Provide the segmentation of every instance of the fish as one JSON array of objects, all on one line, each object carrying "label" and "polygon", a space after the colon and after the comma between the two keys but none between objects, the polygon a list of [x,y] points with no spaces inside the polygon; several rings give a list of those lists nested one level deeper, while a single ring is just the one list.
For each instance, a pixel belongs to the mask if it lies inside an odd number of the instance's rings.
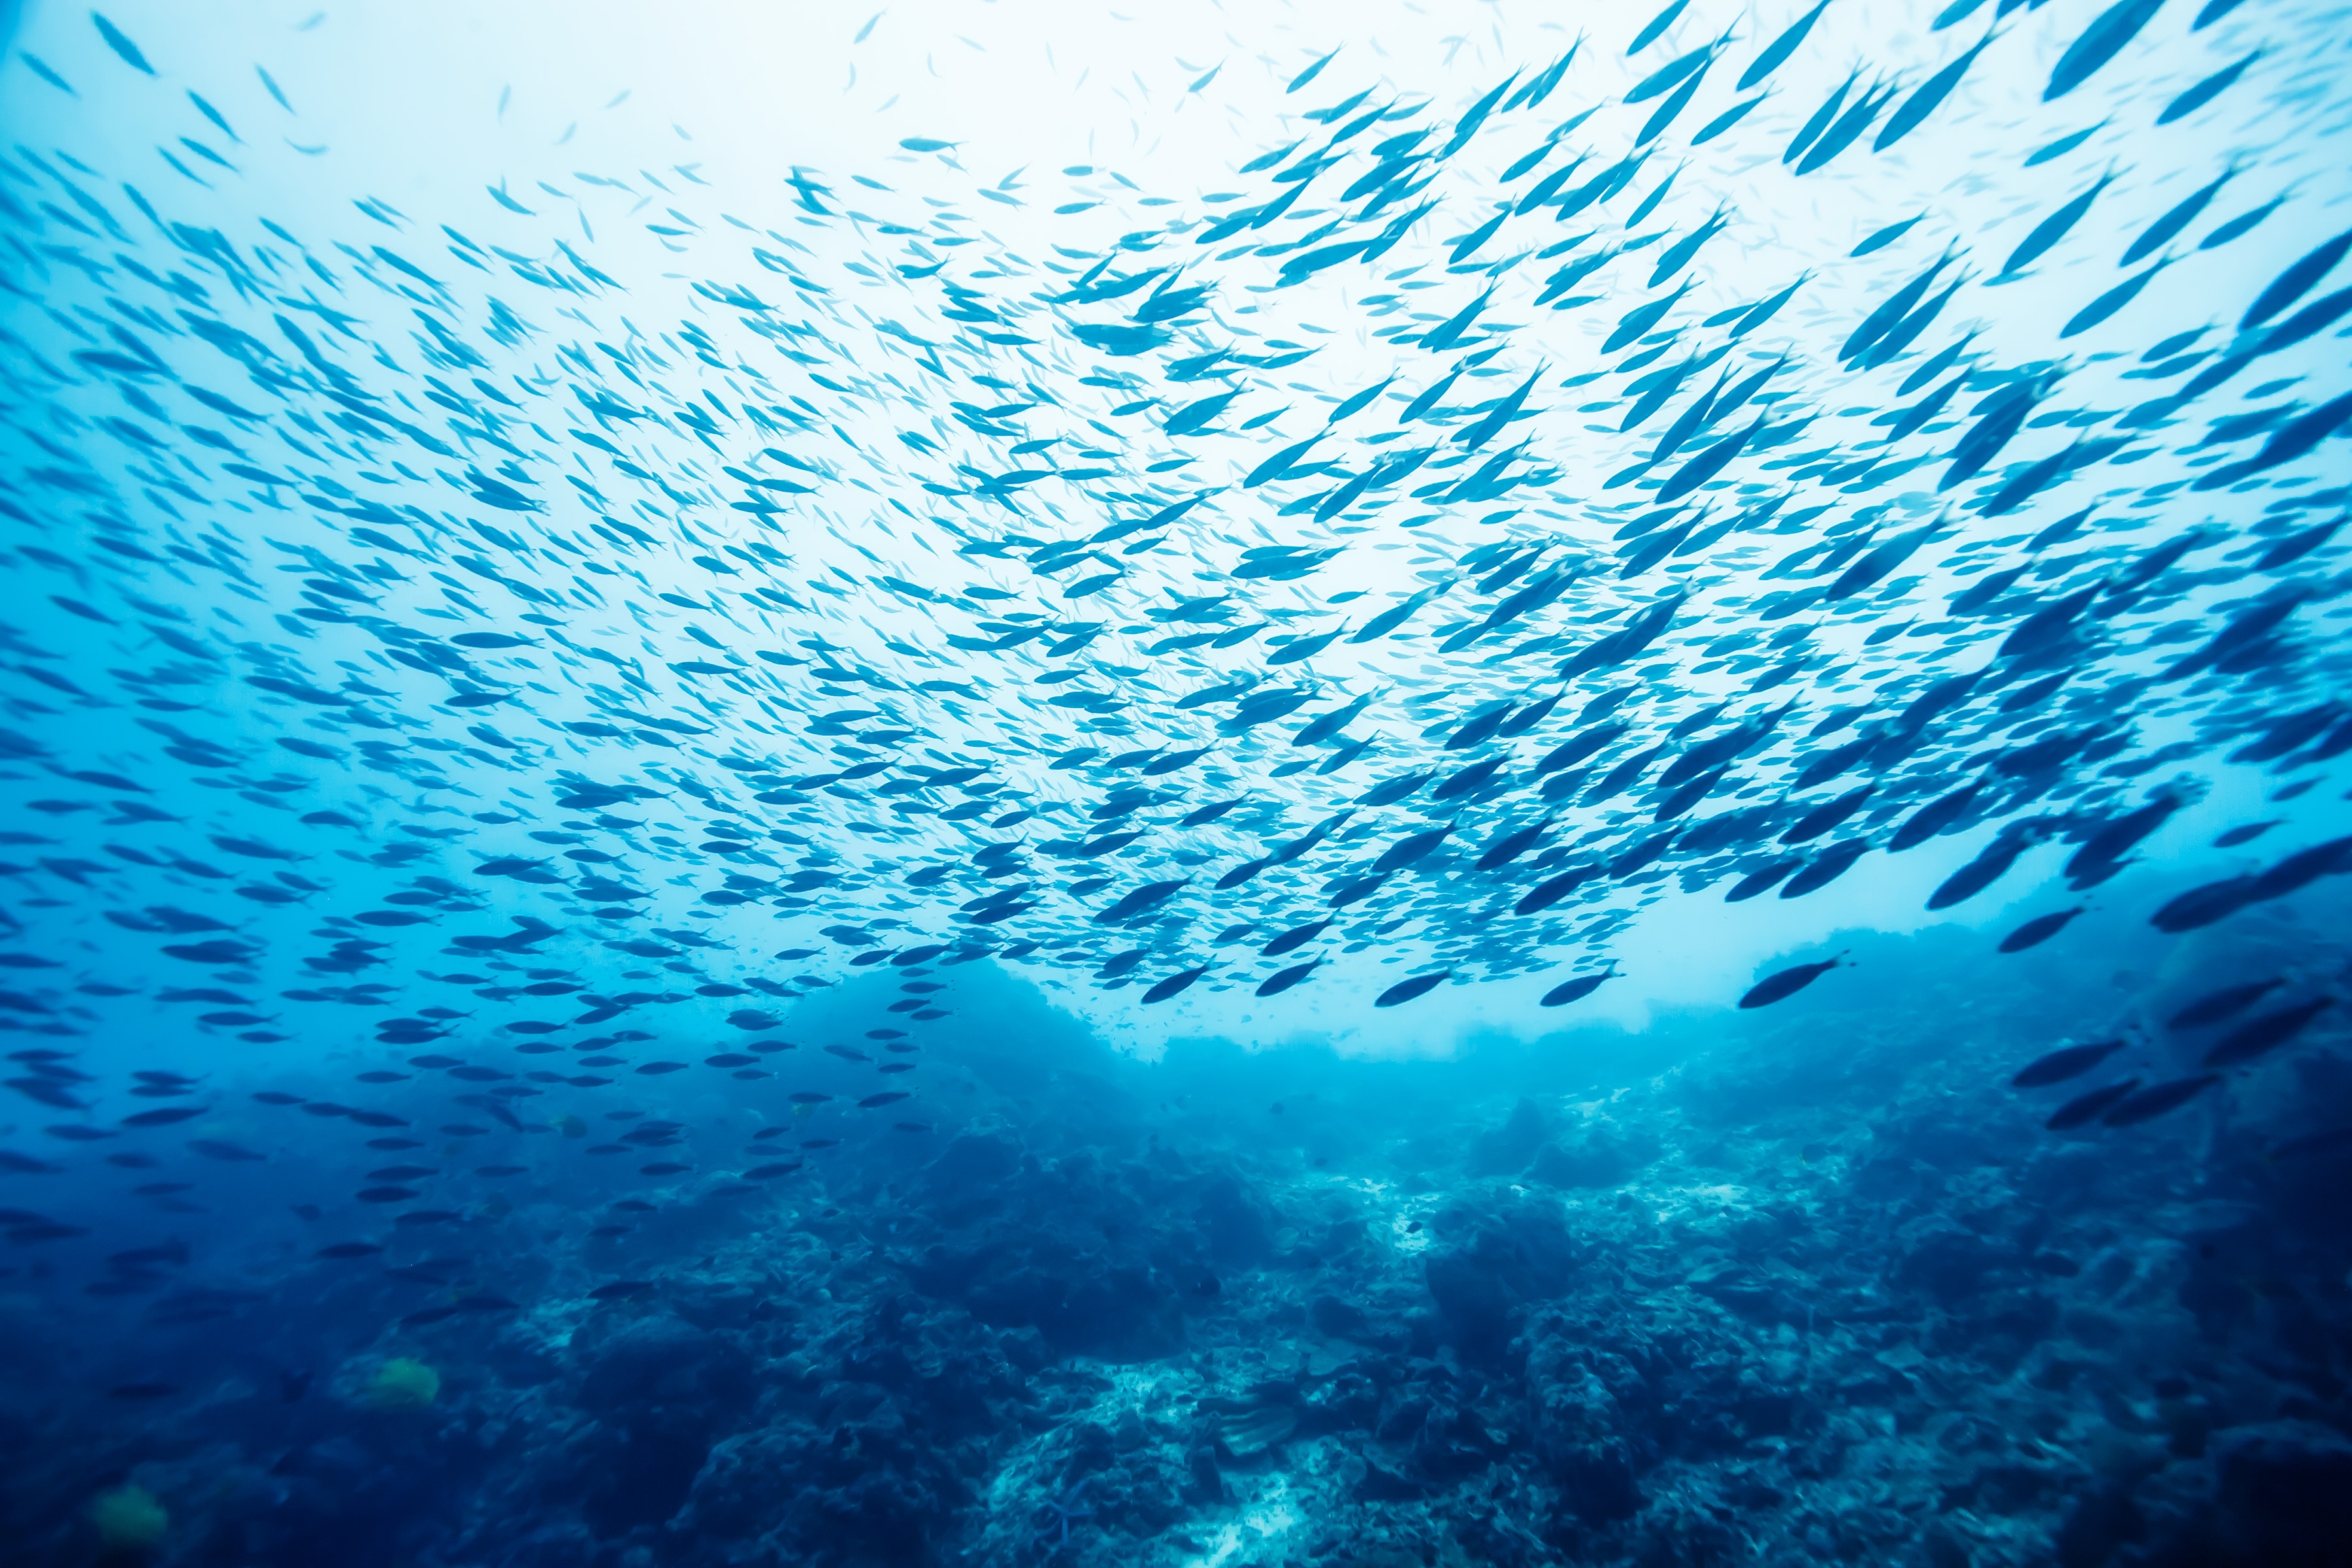
[{"label": "fish", "polygon": [[1333,922],[1329,916],[1284,931],[1262,944],[1259,950],[1261,956],[1279,956],[1304,945],[1322,934]]},{"label": "fish", "polygon": [[659,1288],[655,1282],[640,1280],[620,1280],[607,1283],[586,1292],[587,1299],[594,1301],[637,1300],[648,1299],[658,1293]]},{"label": "fish", "polygon": [[1913,91],[1874,139],[1872,151],[1882,152],[1920,126],[1958,84],[1978,58],[1999,36],[1990,31],[1987,36]]},{"label": "fish", "polygon": [[1262,998],[1278,995],[1304,982],[1318,968],[1323,961],[1317,959],[1278,971],[1257,986],[1254,994]]},{"label": "fish", "polygon": [[1784,27],[1748,66],[1738,81],[1737,90],[1744,92],[1766,79],[1790,57],[1801,47],[1828,5],[1830,0],[1818,0],[1812,7]]},{"label": "fish", "polygon": [[1864,806],[1876,792],[1876,784],[1865,784],[1811,809],[1780,835],[1780,842],[1790,844],[1807,842],[1833,829]]},{"label": "fish", "polygon": [[2265,1159],[2273,1163],[2326,1157],[2337,1154],[2352,1144],[2352,1131],[2337,1126],[2278,1142],[2266,1151]]},{"label": "fish", "polygon": [[1614,963],[1600,973],[1573,978],[1549,989],[1540,1000],[1539,1005],[1549,1007],[1565,1005],[1581,999],[1590,994],[1602,984],[1615,975]]},{"label": "fish", "polygon": [[227,1163],[262,1162],[268,1157],[228,1140],[203,1138],[189,1141],[188,1147],[194,1152],[207,1158]]},{"label": "fish", "polygon": [[2140,33],[2161,7],[2162,0],[2117,0],[2099,14],[2062,54],[2042,94],[2042,102],[2051,102],[2074,90],[2109,62]]},{"label": "fish", "polygon": [[1773,973],[1757,983],[1742,994],[1738,1005],[1743,1011],[1778,1003],[1806,988],[1822,974],[1842,965],[1842,955],[1826,960],[1792,965]]},{"label": "fish", "polygon": [[1414,976],[1386,988],[1374,1001],[1374,1006],[1383,1008],[1400,1005],[1424,994],[1451,977],[1451,971],[1441,971],[1435,973]]},{"label": "fish", "polygon": [[2195,1029],[2219,1023],[2240,1013],[2286,982],[2284,975],[2269,979],[2230,985],[2208,993],[2181,1007],[2166,1020],[2166,1026],[2177,1030]]},{"label": "fish", "polygon": [[1971,860],[1951,874],[1931,893],[1926,907],[1932,910],[1950,908],[1973,897],[2004,875],[2034,839],[2033,832],[2006,830],[1995,836]]},{"label": "fish", "polygon": [[1806,866],[1809,862],[1803,856],[1781,858],[1768,861],[1748,871],[1726,891],[1724,902],[1743,902],[1769,891]]},{"label": "fish", "polygon": [[[11,1103],[42,1108],[0,1170],[38,1185],[202,1173],[67,1218],[209,1211],[192,1240],[249,1229],[254,1257],[352,1262],[450,1226],[490,1232],[514,1204],[584,1216],[551,1251],[613,1247],[673,1290],[668,1227],[779,1204],[820,1230],[891,1191],[919,1228],[927,1150],[1006,1110],[956,1051],[1017,979],[1108,1030],[1179,997],[1276,1034],[1541,974],[1540,1008],[1585,999],[1699,900],[1793,945],[1796,897],[1845,924],[1931,839],[1978,834],[1927,900],[1942,911],[2006,883],[2047,914],[2005,926],[1993,952],[2170,939],[2235,919],[2275,980],[2174,1008],[2211,1075],[2257,1070],[2324,1020],[2332,981],[2286,947],[2352,864],[2324,777],[2352,742],[2332,608],[2346,500],[2331,469],[2352,396],[2326,350],[2352,310],[2324,190],[2263,171],[2331,152],[2289,60],[2326,53],[2310,18],[2205,3],[2185,27],[2158,26],[2157,0],[2101,0],[2027,51],[2012,5],[1957,1],[1823,56],[1824,0],[1736,32],[1661,0],[1591,47],[1444,40],[1444,61],[1302,44],[1259,82],[1220,57],[1136,66],[1130,137],[1069,100],[1103,163],[979,174],[988,130],[883,104],[876,149],[781,171],[771,215],[685,149],[528,177],[453,165],[393,206],[319,149],[320,202],[265,219],[244,176],[268,142],[203,60],[167,59],[100,15],[67,78],[25,57],[42,123],[0,181],[42,308],[18,313],[0,509],[92,526],[12,533],[5,764],[26,787],[5,835],[0,1018],[12,1032]],[[379,1317],[452,1336],[526,1291],[485,1253]],[[2138,130],[2265,110],[2263,160]],[[710,1156],[751,1122],[817,1131],[823,1161]],[[1175,129],[1220,186],[1149,189],[1143,150]],[[1752,193],[1837,172],[1869,185],[1868,217]],[[152,159],[99,133],[167,75]],[[2223,783],[2266,797],[2197,849],[2178,837]],[[1763,959],[1741,1007],[1780,1002],[1833,966]],[[923,1121],[801,1125],[909,1097],[919,1082]],[[15,1239],[72,1253],[76,1226],[27,1211]],[[2053,996],[2095,978],[2034,963],[2010,983]],[[288,1204],[244,1205],[241,1166],[262,1162]],[[2151,1104],[2137,1079],[2065,1127]],[[274,1047],[325,1039],[348,1055],[303,1069]],[[155,1261],[73,1283],[138,1294]],[[253,1304],[194,1297],[195,1322]]]},{"label": "fish", "polygon": [[2174,897],[2150,915],[2149,923],[2160,931],[2175,935],[2212,924],[2256,902],[2261,878],[2253,875],[2241,875],[2201,885]]},{"label": "fish", "polygon": [[2161,126],[2192,115],[2233,84],[2251,67],[2262,58],[2263,50],[2257,49],[2232,64],[2210,74],[2178,95],[2157,115],[2155,123]]},{"label": "fish", "polygon": [[2077,225],[2117,175],[2112,170],[2097,178],[2089,187],[2048,215],[2012,249],[1999,269],[1999,279],[2014,277],[2060,243]]},{"label": "fish", "polygon": [[1204,963],[1186,970],[1180,971],[1156,983],[1145,992],[1142,1000],[1145,1005],[1153,1005],[1171,998],[1187,989],[1207,973],[1210,965]]},{"label": "fish", "polygon": [[2230,1032],[2203,1054],[2200,1064],[2208,1068],[2241,1066],[2254,1060],[2295,1037],[2316,1016],[2335,1005],[2335,997],[2322,994],[2301,1003],[2255,1016]]},{"label": "fish", "polygon": [[1784,900],[1804,896],[1827,885],[1845,874],[1872,847],[1867,838],[1857,837],[1834,844],[1820,851],[1808,862],[1796,869],[1780,888],[1779,897]]},{"label": "fish", "polygon": [[123,1119],[123,1126],[143,1128],[167,1125],[196,1118],[207,1113],[205,1109],[190,1107],[173,1107],[135,1113]]},{"label": "fish", "polygon": [[2052,938],[2084,911],[2085,906],[2075,907],[2037,917],[2023,923],[2006,935],[1998,945],[1997,952],[2013,953],[2037,946]]},{"label": "fish", "polygon": [[2133,1126],[2151,1121],[2186,1104],[2221,1081],[2218,1074],[2204,1074],[2166,1081],[2136,1089],[2107,1105],[2100,1118],[2103,1124],[2113,1127]]},{"label": "fish", "polygon": [[1515,914],[1525,915],[1539,912],[1570,896],[1586,883],[1607,874],[1607,868],[1600,865],[1588,865],[1559,873],[1535,885],[1520,897],[1512,908]]},{"label": "fish", "polygon": [[2087,1124],[2126,1100],[2137,1089],[2141,1079],[2133,1078],[2091,1090],[2066,1102],[2045,1120],[2044,1127],[2053,1131],[2062,1131]]},{"label": "fish", "polygon": [[2247,331],[2263,325],[2293,304],[2332,270],[2352,247],[2352,229],[2328,239],[2292,263],[2261,290],[2240,318],[2239,331]]},{"label": "fish", "polygon": [[2101,1065],[2110,1056],[2127,1043],[2122,1037],[2079,1046],[2064,1047],[2042,1056],[2021,1070],[2011,1079],[2011,1087],[2021,1089],[2045,1087],[2083,1076]]},{"label": "fish", "polygon": [[2234,164],[2217,178],[2186,196],[2151,222],[2123,252],[2118,265],[2128,268],[2158,250],[2195,220],[2239,170]]},{"label": "fish", "polygon": [[102,15],[93,11],[91,21],[107,45],[123,62],[142,74],[152,77],[157,74],[136,44],[113,23]]}]

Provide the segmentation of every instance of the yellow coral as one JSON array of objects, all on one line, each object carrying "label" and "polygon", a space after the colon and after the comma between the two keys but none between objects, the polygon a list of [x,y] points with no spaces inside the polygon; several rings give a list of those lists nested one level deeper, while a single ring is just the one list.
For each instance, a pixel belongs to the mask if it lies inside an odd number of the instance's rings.
[{"label": "yellow coral", "polygon": [[88,1516],[108,1551],[130,1551],[152,1547],[162,1539],[169,1526],[169,1514],[152,1493],[133,1483],[97,1495],[89,1506]]},{"label": "yellow coral", "polygon": [[419,1409],[431,1405],[437,1396],[441,1383],[440,1374],[428,1365],[412,1358],[402,1357],[383,1363],[365,1388],[363,1396],[367,1404],[382,1409]]}]

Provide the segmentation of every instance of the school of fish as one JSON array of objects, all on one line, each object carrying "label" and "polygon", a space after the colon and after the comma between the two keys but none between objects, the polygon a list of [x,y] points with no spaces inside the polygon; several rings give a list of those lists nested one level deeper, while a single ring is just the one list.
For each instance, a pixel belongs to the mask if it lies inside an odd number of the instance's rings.
[{"label": "school of fish", "polygon": [[[1833,8],[1707,14],[1674,0],[1630,37],[1582,37],[1458,96],[1346,47],[1277,67],[1281,117],[1232,150],[1228,189],[1147,195],[1108,163],[1065,167],[1049,253],[1016,254],[986,220],[1050,201],[1043,174],[968,179],[965,209],[785,156],[772,193],[710,188],[691,163],[487,184],[474,211],[409,211],[364,196],[333,234],[202,216],[301,118],[265,69],[278,126],[234,120],[105,15],[79,68],[15,55],[10,95],[173,94],[186,131],[134,172],[21,141],[0,155],[6,668],[6,1081],[65,1143],[164,1137],[207,1109],[203,1076],[159,1067],[118,1088],[78,1068],[76,1040],[102,1028],[249,1044],[372,1041],[384,1084],[439,1072],[480,1115],[520,1128],[538,1089],[700,1070],[789,1087],[779,1008],[869,967],[898,976],[895,1025],[834,1050],[880,1078],[855,1104],[923,1126],[919,1047],[950,965],[1041,964],[1147,1007],[1222,989],[1312,1001],[1338,975],[1401,1007],[1444,988],[1539,973],[1560,1007],[1622,972],[1612,939],[1668,893],[1794,899],[1948,837],[1976,847],[1928,907],[1978,898],[2037,844],[2068,843],[2071,888],[2099,886],[2222,767],[2267,769],[2289,801],[2352,746],[2343,615],[2352,233],[2326,139],[2342,117],[2341,68],[2287,47],[2305,12],[2125,0],[2106,8],[1954,0],[1900,58],[1858,59],[1818,102],[1775,96]],[[2352,868],[2352,837],[2249,847],[2244,872],[2163,902],[2040,916],[2001,946],[2092,941],[2101,921],[2190,931]],[[2243,1024],[2190,1079],[2107,1086],[2052,1119],[2127,1125],[2182,1104],[2332,1005],[2322,995]],[[1804,227],[1821,182],[1939,151],[1968,172],[1860,232]],[[688,313],[651,317],[581,205],[609,194],[688,276]],[[2032,79],[2032,124],[1986,127],[1976,89]],[[908,132],[905,164],[961,179],[967,142]],[[1739,1005],[1779,1004],[1836,969],[1835,957],[1765,976]],[[385,1133],[402,1116],[283,1094],[277,1106]],[[2002,314],[2034,289],[2052,318],[2022,356]],[[2114,1043],[2034,1063],[2025,1086],[2090,1072]],[[1783,209],[1752,216],[1723,195],[1727,168]],[[395,1206],[417,1196],[394,1164],[361,1197]],[[44,1169],[63,1154],[20,1140],[0,1160]],[[199,1156],[257,1161],[243,1143],[199,1137]],[[626,1135],[647,1152],[677,1140],[659,1119]]]}]

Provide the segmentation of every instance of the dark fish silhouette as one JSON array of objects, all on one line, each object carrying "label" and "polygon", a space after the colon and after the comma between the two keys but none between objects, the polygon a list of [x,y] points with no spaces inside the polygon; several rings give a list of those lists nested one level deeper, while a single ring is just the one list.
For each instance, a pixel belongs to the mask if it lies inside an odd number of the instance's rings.
[{"label": "dark fish silhouette", "polygon": [[1742,995],[1738,1005],[1742,1010],[1761,1007],[1785,999],[1807,987],[1822,974],[1841,965],[1841,958],[1794,965],[1778,972],[1759,982]]},{"label": "dark fish silhouette", "polygon": [[2053,1131],[2062,1131],[2086,1124],[2124,1100],[2137,1089],[2140,1079],[2134,1078],[2089,1091],[2063,1104],[2045,1121],[2045,1127]]},{"label": "dark fish silhouette", "polygon": [[2200,1028],[2226,1020],[2248,1007],[2284,982],[2284,976],[2225,987],[2208,993],[2182,1007],[2167,1020],[2168,1026],[2174,1029]]},{"label": "dark fish silhouette", "polygon": [[2221,1080],[2218,1075],[2209,1074],[2170,1080],[2135,1089],[2106,1107],[2101,1119],[2105,1125],[2119,1127],[2136,1125],[2158,1118],[2186,1104]]},{"label": "dark fish silhouette", "polygon": [[1415,976],[1387,988],[1374,1002],[1375,1007],[1389,1007],[1402,1005],[1425,994],[1451,977],[1451,971],[1442,971],[1433,973]]},{"label": "dark fish silhouette", "polygon": [[1613,964],[1599,973],[1576,977],[1550,989],[1540,1000],[1540,1005],[1547,1007],[1565,1005],[1589,995],[1606,981],[1613,977],[1615,972]]},{"label": "dark fish silhouette", "polygon": [[2006,935],[1998,945],[1998,951],[2003,953],[2013,953],[2037,946],[2052,938],[2084,911],[2082,906],[2038,917],[2025,922]]},{"label": "dark fish silhouette", "polygon": [[2295,1037],[2321,1013],[2334,1005],[2334,997],[2322,995],[2305,1002],[2256,1016],[2236,1027],[2205,1052],[2200,1064],[2209,1068],[2236,1067],[2252,1061]]},{"label": "dark fish silhouette", "polygon": [[2085,1045],[2063,1047],[2040,1058],[2020,1071],[2011,1080],[2012,1087],[2020,1089],[2040,1088],[2076,1078],[2095,1068],[2127,1042],[2120,1038]]}]

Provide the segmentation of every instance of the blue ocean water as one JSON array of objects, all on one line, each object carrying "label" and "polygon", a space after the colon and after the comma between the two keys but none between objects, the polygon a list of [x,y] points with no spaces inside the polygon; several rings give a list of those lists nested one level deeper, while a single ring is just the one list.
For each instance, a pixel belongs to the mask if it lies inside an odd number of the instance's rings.
[{"label": "blue ocean water", "polygon": [[2352,1563],[2352,1106],[2346,517],[2352,285],[2344,13],[2283,3],[1694,5],[1579,15],[1505,5],[1063,6],[188,5],[1,4],[0,606],[0,1563],[272,1568],[782,1568],[786,1565],[2297,1565]]}]

